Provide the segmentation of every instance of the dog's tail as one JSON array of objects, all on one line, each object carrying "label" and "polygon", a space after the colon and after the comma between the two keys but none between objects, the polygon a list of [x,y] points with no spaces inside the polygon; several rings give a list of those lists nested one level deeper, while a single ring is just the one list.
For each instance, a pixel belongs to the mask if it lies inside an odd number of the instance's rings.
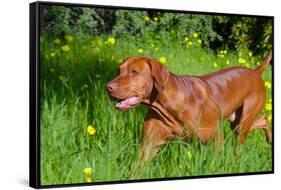
[{"label": "dog's tail", "polygon": [[255,71],[260,74],[264,71],[266,67],[270,62],[272,58],[272,53],[271,53],[264,59],[263,63],[256,68]]}]

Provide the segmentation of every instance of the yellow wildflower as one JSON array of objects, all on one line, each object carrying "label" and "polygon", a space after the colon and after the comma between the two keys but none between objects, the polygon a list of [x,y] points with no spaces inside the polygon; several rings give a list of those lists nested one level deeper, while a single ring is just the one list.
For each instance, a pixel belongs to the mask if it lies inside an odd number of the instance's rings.
[{"label": "yellow wildflower", "polygon": [[247,63],[244,65],[248,68],[250,68],[250,64],[248,63]]},{"label": "yellow wildflower", "polygon": [[88,125],[87,130],[88,134],[90,135],[94,135],[96,133],[96,129],[91,125]]},{"label": "yellow wildflower", "polygon": [[67,45],[63,45],[61,48],[62,50],[66,52],[70,50],[70,47]]},{"label": "yellow wildflower", "polygon": [[70,35],[65,35],[64,37],[67,42],[70,43],[72,42],[74,38]]},{"label": "yellow wildflower", "polygon": [[184,40],[187,41],[190,39],[187,37],[185,37]]},{"label": "yellow wildflower", "polygon": [[271,121],[272,119],[272,114],[269,114],[267,117],[268,121]]},{"label": "yellow wildflower", "polygon": [[180,164],[177,166],[181,169],[184,167],[182,166],[184,165]]},{"label": "yellow wildflower", "polygon": [[114,45],[116,41],[114,37],[109,37],[105,43],[108,44]]},{"label": "yellow wildflower", "polygon": [[269,114],[267,117],[268,121],[271,121],[272,119],[272,114]]},{"label": "yellow wildflower", "polygon": [[60,44],[60,39],[56,38],[54,41],[55,44]]},{"label": "yellow wildflower", "polygon": [[50,54],[51,57],[55,57],[56,54],[53,52]]},{"label": "yellow wildflower", "polygon": [[91,167],[86,167],[85,169],[84,167],[83,173],[87,176],[88,176],[92,175],[93,171]]},{"label": "yellow wildflower", "polygon": [[202,44],[202,40],[200,39],[197,40],[198,44]]},{"label": "yellow wildflower", "polygon": [[242,64],[246,63],[246,60],[244,58],[240,58],[239,57],[238,62]]},{"label": "yellow wildflower", "polygon": [[223,53],[226,54],[227,54],[227,50],[224,50]]},{"label": "yellow wildflower", "polygon": [[272,101],[271,97],[269,100],[270,104]]},{"label": "yellow wildflower", "polygon": [[189,152],[188,150],[187,155],[190,160],[192,157],[192,155],[190,151]]},{"label": "yellow wildflower", "polygon": [[88,183],[92,183],[93,182],[93,178],[91,176],[87,176],[86,179],[87,184]]},{"label": "yellow wildflower", "polygon": [[273,110],[272,109],[272,103],[268,103],[265,105],[265,109],[269,111]]},{"label": "yellow wildflower", "polygon": [[159,50],[158,47],[156,47],[153,49],[157,52]]},{"label": "yellow wildflower", "polygon": [[249,57],[253,57],[251,56],[253,55],[251,51],[249,52],[248,53]]},{"label": "yellow wildflower", "polygon": [[195,38],[199,37],[198,36],[198,35],[195,31],[193,34],[194,39]]},{"label": "yellow wildflower", "polygon": [[163,63],[161,64],[166,63],[166,58],[164,57],[160,57],[159,61],[161,62],[159,63]]},{"label": "yellow wildflower", "polygon": [[264,82],[265,87],[269,88],[273,87],[272,86],[271,82],[267,81]]},{"label": "yellow wildflower", "polygon": [[158,21],[158,17],[154,17],[154,21]]},{"label": "yellow wildflower", "polygon": [[188,43],[188,45],[192,46],[190,45],[194,44],[190,41]]},{"label": "yellow wildflower", "polygon": [[141,48],[139,48],[138,51],[138,53],[143,53],[143,49]]},{"label": "yellow wildflower", "polygon": [[230,65],[230,60],[227,60],[226,63],[226,65]]},{"label": "yellow wildflower", "polygon": [[213,65],[214,68],[217,68],[218,66],[217,62],[216,64],[215,62]]},{"label": "yellow wildflower", "polygon": [[150,19],[150,17],[146,16],[144,17],[145,21],[149,21]]}]

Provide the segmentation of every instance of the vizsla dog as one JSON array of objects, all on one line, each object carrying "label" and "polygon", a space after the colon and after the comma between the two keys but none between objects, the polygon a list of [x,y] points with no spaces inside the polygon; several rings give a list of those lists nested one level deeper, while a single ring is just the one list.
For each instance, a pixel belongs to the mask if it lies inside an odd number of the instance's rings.
[{"label": "vizsla dog", "polygon": [[222,140],[222,130],[217,130],[217,126],[222,119],[229,119],[232,130],[238,135],[240,144],[244,142],[249,132],[257,128],[263,128],[268,142],[271,143],[271,131],[265,116],[257,118],[265,103],[266,93],[263,81],[261,75],[271,60],[271,54],[265,58],[263,63],[255,69],[251,69],[244,67],[235,67],[227,68],[202,76],[179,76],[167,70],[164,65],[160,64],[157,60],[145,57],[134,57],[126,59],[120,66],[120,74],[113,80],[107,84],[107,89],[111,97],[117,100],[116,107],[121,110],[125,111],[134,107],[141,103],[148,105],[150,109],[145,119],[142,139],[141,158],[146,161],[152,156],[153,158],[157,153],[159,146],[178,137],[191,139],[196,135],[202,143],[216,138],[220,143]]}]

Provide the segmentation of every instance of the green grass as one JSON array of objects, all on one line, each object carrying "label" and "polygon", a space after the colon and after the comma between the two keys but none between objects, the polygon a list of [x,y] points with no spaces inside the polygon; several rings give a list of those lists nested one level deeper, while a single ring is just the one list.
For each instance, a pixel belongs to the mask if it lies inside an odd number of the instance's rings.
[{"label": "green grass", "polygon": [[[243,146],[238,146],[235,151],[236,138],[226,121],[220,127],[224,132],[224,140],[221,152],[215,152],[215,144],[201,144],[196,140],[189,142],[177,140],[161,147],[159,153],[155,159],[144,167],[136,169],[144,118],[148,108],[142,105],[123,113],[116,110],[105,89],[105,84],[116,76],[118,67],[122,60],[130,56],[150,56],[156,58],[165,57],[167,61],[165,64],[173,73],[191,75],[202,75],[225,67],[237,65],[239,57],[243,57],[252,68],[256,67],[256,62],[261,59],[236,52],[227,52],[224,57],[220,57],[210,50],[194,45],[188,48],[180,42],[155,42],[152,46],[151,42],[141,42],[131,39],[119,38],[114,45],[103,43],[107,40],[102,37],[76,37],[72,43],[62,42],[56,45],[51,38],[44,35],[41,39],[41,128],[41,185],[80,183],[85,183],[86,177],[83,172],[84,168],[90,167],[94,170],[91,176],[94,182],[139,179],[220,174],[268,171],[272,169],[271,145],[267,144],[262,130],[257,130],[251,133]],[[263,74],[263,79],[271,82],[271,66]],[[87,130],[87,125],[92,125],[96,130],[95,135],[88,135]],[[61,50],[62,45],[67,43],[71,50],[65,52]],[[271,89],[267,88],[267,103],[271,97]],[[141,54],[137,52],[139,48],[145,51]],[[264,109],[264,114],[271,114],[271,112]],[[225,65],[228,59],[231,65]],[[154,51],[156,46],[159,51]],[[215,69],[214,62],[217,66]]]}]

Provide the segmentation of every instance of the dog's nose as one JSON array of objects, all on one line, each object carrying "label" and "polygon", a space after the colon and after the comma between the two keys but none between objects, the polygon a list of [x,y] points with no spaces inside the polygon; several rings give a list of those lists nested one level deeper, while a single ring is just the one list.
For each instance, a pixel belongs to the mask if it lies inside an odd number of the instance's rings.
[{"label": "dog's nose", "polygon": [[107,89],[109,92],[113,92],[116,88],[116,84],[114,83],[108,83],[107,85]]}]

